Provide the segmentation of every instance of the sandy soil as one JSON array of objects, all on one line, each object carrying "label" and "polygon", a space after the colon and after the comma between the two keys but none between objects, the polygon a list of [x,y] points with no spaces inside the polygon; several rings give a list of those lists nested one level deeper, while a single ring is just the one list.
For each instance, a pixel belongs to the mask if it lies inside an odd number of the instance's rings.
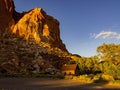
[{"label": "sandy soil", "polygon": [[58,79],[42,78],[0,78],[0,90],[120,90],[120,87],[116,87],[105,85],[107,84],[84,84],[79,81],[69,80]]}]

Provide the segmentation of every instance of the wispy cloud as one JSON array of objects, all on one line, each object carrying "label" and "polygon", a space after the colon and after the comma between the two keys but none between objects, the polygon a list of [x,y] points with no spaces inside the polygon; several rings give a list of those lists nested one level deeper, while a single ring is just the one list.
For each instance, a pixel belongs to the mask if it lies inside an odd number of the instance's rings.
[{"label": "wispy cloud", "polygon": [[105,39],[119,39],[120,41],[120,33],[109,31],[103,31],[97,34],[93,34],[93,37],[96,39],[100,38]]}]

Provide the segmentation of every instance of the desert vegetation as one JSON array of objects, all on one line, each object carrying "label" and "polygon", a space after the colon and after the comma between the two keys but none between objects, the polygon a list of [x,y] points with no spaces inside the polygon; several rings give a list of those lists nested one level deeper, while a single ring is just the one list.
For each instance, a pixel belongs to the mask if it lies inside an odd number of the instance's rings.
[{"label": "desert vegetation", "polygon": [[71,59],[70,64],[74,64],[73,63],[78,65],[79,66],[80,74],[79,76],[65,76],[65,78],[70,79],[79,80],[85,82],[96,82],[94,83],[99,82],[100,82],[104,83],[102,82],[113,83],[120,83],[120,44],[107,44],[103,43],[101,46],[97,47],[97,54],[96,56],[88,57],[80,57],[76,55],[72,56],[71,57],[72,61]]}]

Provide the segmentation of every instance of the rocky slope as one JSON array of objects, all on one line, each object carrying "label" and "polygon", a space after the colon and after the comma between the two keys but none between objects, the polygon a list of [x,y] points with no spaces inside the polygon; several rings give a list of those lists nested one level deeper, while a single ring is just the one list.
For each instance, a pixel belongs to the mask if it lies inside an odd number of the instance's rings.
[{"label": "rocky slope", "polygon": [[21,13],[16,12],[13,0],[0,0],[0,47],[0,73],[8,73],[12,74],[19,73],[49,73],[53,74],[57,73],[62,65],[63,64],[68,62],[69,60],[69,54],[65,46],[60,38],[59,22],[51,16],[47,15],[45,11],[42,11],[44,10],[40,8],[36,8],[31,10],[27,12]]}]

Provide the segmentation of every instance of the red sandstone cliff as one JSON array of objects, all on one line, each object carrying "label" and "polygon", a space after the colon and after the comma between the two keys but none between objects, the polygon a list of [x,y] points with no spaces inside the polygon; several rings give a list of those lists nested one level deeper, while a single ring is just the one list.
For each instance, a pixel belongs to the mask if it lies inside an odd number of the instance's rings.
[{"label": "red sandstone cliff", "polygon": [[9,28],[13,23],[14,25],[13,13],[14,9],[14,5],[12,0],[0,0],[0,36],[3,35],[6,29],[7,28]]},{"label": "red sandstone cliff", "polygon": [[44,10],[40,8],[36,8],[24,13],[19,13],[15,11],[13,0],[0,0],[0,73],[39,73],[43,72],[56,73],[61,66],[63,64],[67,62],[69,58],[68,57],[69,54],[65,46],[60,38],[59,22],[51,16],[47,15],[45,11],[42,11]]},{"label": "red sandstone cliff", "polygon": [[12,29],[12,33],[16,34],[21,37],[22,37],[26,40],[34,39],[32,40],[39,44],[41,43],[45,43],[43,44],[49,47],[57,47],[65,51],[67,51],[64,44],[62,42],[60,38],[59,22],[51,16],[47,15],[41,8],[36,8],[32,10],[29,10],[31,11],[25,13],[23,17],[19,19],[19,20],[15,25],[13,31]]}]

